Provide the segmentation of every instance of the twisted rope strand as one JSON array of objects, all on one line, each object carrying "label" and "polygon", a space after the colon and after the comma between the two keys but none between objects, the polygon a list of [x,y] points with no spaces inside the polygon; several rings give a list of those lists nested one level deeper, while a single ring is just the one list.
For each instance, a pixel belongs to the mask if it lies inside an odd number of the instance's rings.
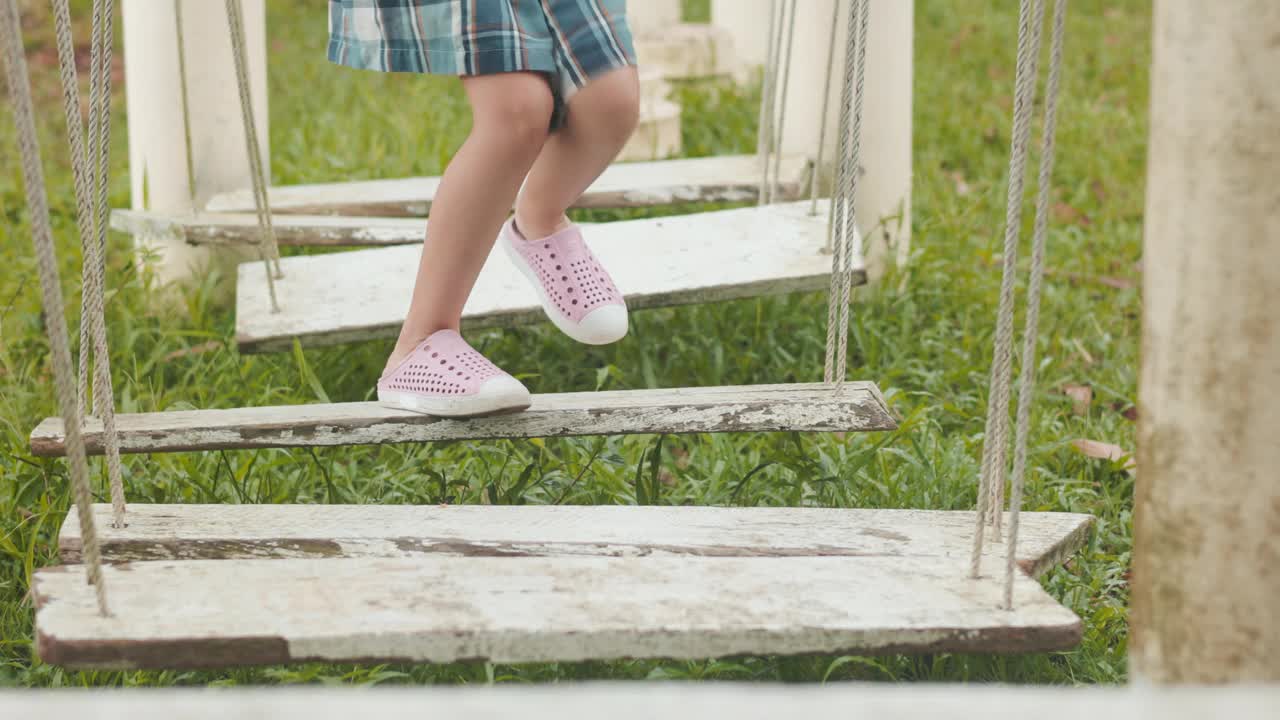
[{"label": "twisted rope strand", "polygon": [[852,119],[852,132],[846,179],[847,191],[843,236],[845,247],[842,253],[840,317],[838,331],[838,348],[835,365],[837,389],[844,381],[847,373],[847,350],[851,311],[851,291],[856,241],[859,235],[856,213],[856,202],[860,165],[860,153],[863,98],[865,94],[865,60],[869,22],[870,0],[858,0],[858,30],[856,68],[856,86]]},{"label": "twisted rope strand", "polygon": [[[768,190],[768,202],[775,202],[779,191],[784,129],[789,88],[797,9],[797,0],[790,0],[790,15],[786,32],[786,49],[783,53],[780,72],[782,80],[781,91],[777,101],[777,124],[772,145],[774,151],[772,177]],[[788,3],[784,3],[783,12],[786,12]]]},{"label": "twisted rope strand", "polygon": [[[839,158],[833,192],[828,230],[828,243],[832,248],[832,265],[829,289],[826,348],[824,368],[824,383],[836,384],[837,371],[836,360],[838,341],[837,324],[841,316],[839,305],[841,297],[841,274],[845,266],[844,259],[846,244],[842,233],[846,226],[845,214],[850,211],[846,206],[850,168],[850,140],[852,121],[853,95],[856,77],[858,11],[857,0],[852,0],[847,23],[840,120],[838,126],[839,139],[838,148]],[[841,367],[839,374],[842,378],[845,372]]]},{"label": "twisted rope strand", "polygon": [[269,294],[273,313],[280,311],[275,285],[275,280],[283,277],[279,261],[279,252],[269,209],[265,178],[254,116],[248,72],[240,0],[225,0],[242,115],[247,153],[249,163],[257,217],[261,236],[259,248],[267,277]]},{"label": "twisted rope strand", "polygon": [[88,475],[88,468],[74,388],[75,378],[72,368],[68,334],[59,279],[44,178],[37,137],[31,92],[23,48],[16,0],[0,0],[0,44],[3,50],[6,81],[9,91],[17,133],[27,203],[30,213],[31,231],[47,324],[57,401],[64,423],[67,442],[67,453],[84,548],[85,570],[88,582],[93,585],[100,615],[110,615],[106,585],[102,573],[100,550],[92,510],[92,498]]},{"label": "twisted rope strand", "polygon": [[1011,610],[1021,505],[1023,501],[1028,437],[1030,429],[1030,413],[1036,378],[1038,328],[1053,166],[1055,153],[1056,117],[1065,28],[1067,0],[1055,0],[1049,72],[1046,87],[1044,119],[1031,266],[1024,334],[1024,343],[1017,411],[1013,469],[1011,483],[1010,511],[1004,595],[1004,607]]},{"label": "twisted rope strand", "polygon": [[[836,46],[836,38],[839,21],[840,0],[833,0],[832,5],[833,10],[828,45],[828,54],[826,63],[822,106],[820,114],[819,139],[810,182],[810,215],[816,215],[824,157],[832,80]],[[831,251],[831,233],[828,233],[825,249]]]},{"label": "twisted rope strand", "polygon": [[1007,443],[1008,403],[1011,368],[1014,278],[1016,271],[1016,257],[1023,194],[1025,161],[1030,128],[1030,111],[1034,96],[1039,37],[1038,23],[1043,20],[1043,0],[1021,0],[1013,120],[1008,184],[1002,282],[990,386],[974,539],[970,563],[970,575],[979,577],[985,525],[994,521],[987,516],[993,512],[998,516],[1001,512],[994,487],[1003,484],[1004,447]]},{"label": "twisted rope strand", "polygon": [[79,83],[75,60],[70,15],[67,0],[55,0],[53,4],[56,41],[69,146],[71,154],[78,229],[82,247],[82,300],[77,389],[79,415],[88,416],[88,373],[92,340],[88,319],[91,315],[89,305],[96,266],[91,181],[86,175],[87,160],[84,136],[85,131],[80,108]]},{"label": "twisted rope strand", "polygon": [[768,43],[762,77],[761,100],[758,122],[757,150],[760,167],[760,181],[758,190],[757,205],[767,205],[767,190],[769,179],[769,163],[770,143],[772,136],[772,124],[775,112],[775,97],[774,84],[776,79],[777,61],[775,45],[781,41],[778,37],[778,15],[782,0],[771,0],[769,11]]}]

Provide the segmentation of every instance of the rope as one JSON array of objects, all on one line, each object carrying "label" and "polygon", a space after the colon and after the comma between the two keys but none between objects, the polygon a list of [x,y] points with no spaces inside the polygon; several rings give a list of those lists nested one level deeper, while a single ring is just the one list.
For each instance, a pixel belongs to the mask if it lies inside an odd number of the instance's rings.
[{"label": "rope", "polygon": [[272,223],[268,202],[265,174],[262,164],[252,104],[250,85],[248,75],[243,23],[240,0],[225,0],[235,65],[236,76],[240,99],[246,146],[252,179],[252,184],[261,239],[259,245],[267,277],[269,294],[273,313],[280,311],[275,286],[275,280],[283,277],[279,261],[279,251]]},{"label": "rope", "polygon": [[1042,151],[1038,179],[1038,186],[1026,323],[1024,331],[1024,344],[1016,421],[1014,461],[1011,483],[1010,518],[1006,564],[1004,604],[1006,608],[1011,609],[1020,513],[1023,498],[1028,436],[1030,427],[1030,410],[1035,383],[1039,315],[1052,174],[1055,150],[1057,97],[1059,88],[1067,0],[1055,0],[1049,73],[1046,88]]},{"label": "rope", "polygon": [[[809,215],[816,215],[819,192],[819,185],[820,175],[823,164],[828,120],[830,93],[835,55],[837,30],[839,23],[840,0],[833,0],[831,25],[828,43],[828,55],[825,67],[825,74],[822,109],[820,115],[819,140],[810,187],[811,202]],[[828,233],[825,249],[831,252],[831,233]]]},{"label": "rope", "polygon": [[763,205],[767,203],[769,176],[769,146],[772,135],[772,125],[776,95],[774,88],[777,61],[775,44],[780,44],[780,40],[777,36],[778,16],[781,0],[771,0],[769,14],[768,45],[762,80],[761,103],[758,124],[758,133],[757,144],[761,174],[758,192],[758,205]]},{"label": "rope", "polygon": [[189,198],[192,214],[198,213],[193,145],[190,119],[189,96],[185,51],[185,36],[182,7],[184,0],[174,0],[175,34],[183,120],[184,144]]},{"label": "rope", "polygon": [[843,294],[841,277],[845,266],[844,255],[849,243],[844,242],[844,233],[847,227],[845,218],[853,208],[845,206],[849,190],[853,97],[856,75],[859,0],[851,0],[846,39],[840,118],[838,127],[839,139],[838,151],[839,155],[828,226],[828,244],[832,249],[832,268],[828,299],[828,313],[824,381],[830,385],[842,381],[845,371],[841,368],[838,377],[836,371],[837,348],[839,344],[837,325],[843,315],[838,304]]},{"label": "rope", "polygon": [[862,115],[865,81],[865,59],[869,20],[870,0],[860,0],[858,28],[856,71],[856,90],[854,94],[853,123],[846,181],[848,187],[844,220],[844,249],[842,253],[840,318],[838,332],[838,352],[834,367],[839,371],[834,382],[838,388],[845,379],[847,363],[847,349],[851,310],[851,294],[855,240],[858,234],[856,219],[856,199],[860,167],[860,151]]},{"label": "rope", "polygon": [[[109,221],[108,188],[110,120],[112,30],[113,4],[108,0],[96,0],[94,8],[94,25],[91,53],[89,155],[85,149],[68,0],[54,0],[55,27],[65,114],[71,151],[78,223],[83,255],[81,337],[78,383],[79,410],[82,417],[87,415],[89,345],[93,345],[95,414],[102,418],[114,527],[124,527],[126,505],[113,403],[113,392],[104,308],[106,238]],[[96,174],[91,164],[92,159],[98,159]],[[98,202],[94,204],[93,196],[95,189]]]},{"label": "rope", "polygon": [[72,369],[68,332],[59,282],[56,257],[25,56],[23,50],[18,11],[14,0],[0,0],[0,44],[3,48],[5,71],[17,133],[34,249],[36,256],[51,352],[57,401],[65,426],[69,462],[84,549],[85,569],[88,582],[94,586],[99,611],[104,617],[110,614],[105,583],[102,573],[100,552],[92,510],[92,500],[87,463],[76,399],[73,393],[75,380]]},{"label": "rope", "polygon": [[1013,119],[1007,200],[1002,282],[993,360],[976,522],[970,572],[975,579],[979,575],[985,525],[990,522],[994,528],[993,537],[999,541],[998,523],[1001,513],[1005,455],[1008,438],[1008,410],[1011,369],[1014,277],[1016,273],[1016,257],[1023,197],[1025,161],[1030,132],[1030,113],[1034,99],[1041,26],[1043,22],[1043,0],[1021,0]]},{"label": "rope", "polygon": [[[797,9],[797,0],[790,0],[790,15],[786,32],[786,48],[781,63],[781,71],[782,83],[780,96],[775,102],[777,106],[777,123],[772,146],[774,153],[774,163],[771,182],[769,182],[767,202],[772,203],[776,199],[780,177],[784,129],[791,71],[791,64]],[[785,14],[787,2],[783,4],[783,11]]]},{"label": "rope", "polygon": [[77,392],[80,416],[87,416],[89,352],[92,342],[90,326],[86,319],[90,316],[88,303],[94,278],[93,269],[96,265],[96,250],[93,233],[94,225],[90,181],[86,176],[87,160],[84,144],[84,129],[80,109],[79,87],[72,40],[70,14],[66,0],[53,2],[60,77],[62,82],[63,99],[72,163],[79,235],[82,246],[82,321],[80,327],[80,337]]}]

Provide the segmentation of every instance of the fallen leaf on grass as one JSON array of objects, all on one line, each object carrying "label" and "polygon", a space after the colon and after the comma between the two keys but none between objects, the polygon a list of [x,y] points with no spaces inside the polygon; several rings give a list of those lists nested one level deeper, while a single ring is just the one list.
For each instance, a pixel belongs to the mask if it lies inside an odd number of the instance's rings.
[{"label": "fallen leaf on grass", "polygon": [[1063,391],[1073,402],[1073,413],[1080,416],[1087,415],[1093,396],[1091,387],[1087,385],[1068,385],[1063,387]]},{"label": "fallen leaf on grass", "polygon": [[207,342],[187,348],[184,348],[170,352],[163,357],[163,362],[169,362],[183,357],[197,355],[217,350],[222,348],[222,342],[212,340]]},{"label": "fallen leaf on grass", "polygon": [[1136,288],[1136,281],[1132,279],[1112,276],[1101,276],[1096,278],[1097,282],[1109,287],[1122,290]]},{"label": "fallen leaf on grass", "polygon": [[671,454],[674,458],[676,467],[681,470],[687,469],[691,461],[690,454],[686,449],[678,447],[673,447],[671,450]]},{"label": "fallen leaf on grass", "polygon": [[1131,472],[1136,469],[1136,461],[1131,453],[1116,445],[1099,441],[1084,439],[1072,440],[1072,446],[1083,455],[1091,458],[1108,460],[1113,462],[1125,460],[1124,469]]},{"label": "fallen leaf on grass", "polygon": [[1088,215],[1076,207],[1064,202],[1055,202],[1052,207],[1053,218],[1058,222],[1086,227],[1090,226],[1092,222]]},{"label": "fallen leaf on grass", "polygon": [[1119,414],[1126,419],[1132,421],[1137,421],[1138,417],[1138,412],[1137,407],[1121,401],[1118,401],[1111,404],[1111,409]]}]

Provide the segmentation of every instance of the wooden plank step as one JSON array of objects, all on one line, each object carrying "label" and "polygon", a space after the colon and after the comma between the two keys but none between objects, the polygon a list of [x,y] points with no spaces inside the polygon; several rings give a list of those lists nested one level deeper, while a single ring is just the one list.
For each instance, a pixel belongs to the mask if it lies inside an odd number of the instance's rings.
[{"label": "wooden plank step", "polygon": [[[612,274],[632,309],[707,302],[826,288],[829,283],[830,255],[824,252],[827,227],[826,202],[820,203],[817,214],[810,214],[808,201],[775,205],[596,225],[586,232],[589,244]],[[395,336],[404,319],[421,253],[419,246],[402,246],[287,258],[281,262],[285,278],[276,282],[281,312],[271,312],[266,275],[260,262],[241,264],[237,290],[237,341],[242,352],[288,351],[296,339],[311,347]],[[464,310],[465,327],[510,326],[544,318],[533,287],[500,251],[490,257]],[[855,257],[855,281],[866,282],[861,259]]]},{"label": "wooden plank step", "polygon": [[[967,511],[621,506],[195,505],[131,504],[126,528],[113,528],[110,504],[93,506],[103,557],[108,562],[209,559],[458,556],[692,556],[715,557],[878,556],[897,557],[927,555],[951,557],[959,564],[969,551],[975,514]],[[1018,555],[1020,567],[1034,577],[1062,562],[1086,542],[1093,517],[1068,513],[1022,513]],[[59,532],[59,554],[64,563],[80,563],[82,546],[77,513],[73,507]],[[994,542],[988,546],[992,569],[1003,567],[1004,545]]]},{"label": "wooden plank step", "polygon": [[653,557],[536,557],[514,558],[433,556],[412,558],[157,561],[108,566],[103,570],[113,615],[101,618],[80,566],[49,567],[35,574],[37,650],[45,662],[72,668],[187,668],[319,661],[332,662],[537,662],[648,658],[696,659],[751,654],[934,652],[1029,652],[1067,649],[1079,643],[1082,623],[1025,574],[1015,576],[1014,610],[1001,609],[1002,584],[994,578],[969,579],[959,558],[913,556],[749,558]]},{"label": "wooden plank step", "polygon": [[[708,157],[614,164],[605,171],[577,202],[578,208],[626,208],[664,206],[678,203],[754,201],[757,197],[759,178],[758,159],[753,155],[727,155]],[[283,186],[269,189],[269,200],[273,213],[391,216],[426,216],[437,192],[440,177],[409,178]],[[785,156],[780,174],[782,199],[797,199],[806,188],[809,160],[802,156]],[[205,209],[212,213],[251,213],[255,210],[251,191],[247,189],[212,197]]]},{"label": "wooden plank step", "polygon": [[[425,235],[426,221],[419,218],[388,217],[382,218],[317,215],[279,215],[272,218],[278,244],[285,246],[330,246],[377,247],[393,245],[421,245]],[[130,210],[114,210],[111,217],[112,229],[135,236],[180,240],[193,245],[256,245],[260,240],[256,215],[249,213],[205,213],[197,215],[180,215]]]},{"label": "wooden plank step", "polygon": [[[465,419],[437,418],[367,402],[120,414],[115,417],[121,452],[142,453],[278,447],[323,446],[488,439],[632,434],[796,431],[816,432],[892,430],[897,426],[874,383],[850,381],[837,390],[822,383],[587,392],[534,395],[532,406],[522,413]],[[65,455],[65,434],[60,417],[46,419],[31,433],[31,451],[38,456]],[[87,449],[92,455],[104,452],[102,421],[89,417],[83,429]]]},{"label": "wooden plank step", "polygon": [[785,716],[807,720],[957,720],[958,716],[991,720],[1208,720],[1273,720],[1280,703],[1280,685],[1235,685],[1215,687],[1138,686],[1023,686],[998,684],[833,682],[828,684],[749,682],[559,682],[528,685],[519,681],[485,685],[378,688],[374,691],[316,685],[280,687],[172,688],[128,688],[103,691],[67,690],[0,690],[0,717],[58,720],[346,720],[357,716],[385,720],[494,720],[501,717],[528,720],[704,720],[718,717],[739,720],[776,720]]}]

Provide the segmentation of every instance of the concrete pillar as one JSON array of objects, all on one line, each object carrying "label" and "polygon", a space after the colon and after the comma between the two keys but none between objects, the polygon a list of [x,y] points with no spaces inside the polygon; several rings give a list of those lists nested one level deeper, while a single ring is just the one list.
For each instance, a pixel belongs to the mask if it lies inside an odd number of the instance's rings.
[{"label": "concrete pillar", "polygon": [[1157,0],[1154,13],[1154,47],[1144,247],[1144,318],[1133,564],[1131,665],[1135,681],[1172,684],[1280,682],[1280,84],[1274,80],[1280,57],[1280,6],[1272,0],[1197,3]]},{"label": "concrete pillar", "polygon": [[[186,213],[193,212],[188,180],[174,3],[151,0],[123,0],[122,6],[132,208],[159,212]],[[182,0],[182,9],[196,204],[201,207],[213,194],[250,187],[251,182],[225,6],[210,0]],[[269,168],[268,117],[264,0],[242,0],[255,119],[265,166]],[[196,269],[215,259],[210,251],[167,238],[139,237],[136,244],[157,256],[152,268],[161,283],[186,280]],[[240,254],[221,251],[218,259],[230,260]]]},{"label": "concrete pillar", "polygon": [[627,4],[627,20],[634,34],[660,33],[664,28],[669,28],[681,22],[683,16],[681,0],[633,0]]},{"label": "concrete pillar", "polygon": [[[860,227],[867,238],[867,261],[872,277],[878,276],[889,258],[904,264],[909,254],[912,157],[913,32],[914,0],[870,0],[861,151],[861,163],[865,172],[859,185],[857,210]],[[833,80],[829,95],[824,177],[830,177],[830,163],[835,155],[849,0],[802,0],[798,1],[782,147],[785,153],[815,156],[819,139],[833,5],[840,1]],[[729,29],[739,58],[749,63],[762,64],[767,54],[769,0],[714,0],[713,23]]]}]

